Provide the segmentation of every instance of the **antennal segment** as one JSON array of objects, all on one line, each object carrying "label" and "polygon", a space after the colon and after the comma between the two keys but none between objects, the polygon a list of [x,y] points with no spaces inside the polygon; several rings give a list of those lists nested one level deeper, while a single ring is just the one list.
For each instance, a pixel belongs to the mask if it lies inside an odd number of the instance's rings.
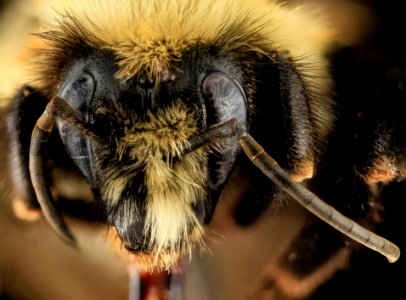
[{"label": "antennal segment", "polygon": [[76,239],[65,222],[61,213],[57,207],[45,178],[44,170],[45,160],[45,152],[49,136],[53,130],[55,119],[55,112],[54,99],[48,103],[44,112],[38,120],[33,131],[31,140],[30,149],[29,167],[31,179],[36,195],[38,201],[40,205],[45,218],[57,235],[65,241],[73,246],[77,244]]},{"label": "antennal segment", "polygon": [[279,187],[285,191],[304,207],[321,219],[339,231],[361,244],[383,255],[392,263],[398,260],[400,254],[400,250],[396,245],[382,237],[366,229],[347,217],[343,215],[334,208],[326,203],[301,184],[293,181],[285,170],[279,166],[275,160],[265,152],[265,150],[255,141],[253,137],[248,134],[245,129],[240,128],[238,134],[239,142],[245,153],[252,162],[269,178]]}]

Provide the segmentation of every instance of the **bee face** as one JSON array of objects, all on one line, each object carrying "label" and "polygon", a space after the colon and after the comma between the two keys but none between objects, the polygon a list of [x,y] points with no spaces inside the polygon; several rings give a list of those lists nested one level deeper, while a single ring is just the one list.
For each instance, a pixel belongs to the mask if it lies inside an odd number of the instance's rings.
[{"label": "bee face", "polygon": [[70,68],[62,83],[58,96],[69,103],[93,129],[96,135],[103,138],[103,145],[94,141],[63,120],[58,120],[58,130],[70,156],[85,176],[101,203],[109,224],[114,227],[126,248],[132,251],[158,254],[188,252],[194,243],[202,238],[202,226],[210,217],[219,192],[235,163],[238,144],[235,137],[223,139],[215,145],[199,147],[189,152],[190,139],[214,125],[232,118],[238,118],[238,123],[245,126],[247,121],[247,108],[245,95],[240,86],[240,74],[225,75],[233,69],[232,63],[207,55],[195,55],[201,50],[197,44],[197,50],[183,55],[186,59],[163,69],[157,76],[145,73],[138,74],[124,80],[116,76],[118,67],[111,55],[104,53],[98,53],[78,61]]}]

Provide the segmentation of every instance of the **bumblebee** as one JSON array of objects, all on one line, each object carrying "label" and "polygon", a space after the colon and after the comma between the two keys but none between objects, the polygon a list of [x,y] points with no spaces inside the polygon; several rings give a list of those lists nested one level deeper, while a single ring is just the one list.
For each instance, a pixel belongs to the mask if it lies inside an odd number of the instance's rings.
[{"label": "bumblebee", "polygon": [[[78,247],[75,234],[63,219],[60,199],[54,201],[58,178],[52,177],[52,170],[68,171],[88,186],[92,198],[90,214],[107,227],[125,249],[136,256],[138,263],[149,269],[169,269],[182,257],[192,255],[196,246],[205,247],[205,225],[210,223],[218,202],[239,178],[249,178],[250,184],[244,192],[244,199],[235,206],[233,215],[239,224],[248,226],[269,207],[281,206],[294,198],[336,228],[363,244],[386,255],[391,262],[397,260],[400,252],[395,245],[354,223],[320,200],[316,194],[338,207],[333,191],[341,188],[336,182],[342,178],[354,180],[360,193],[360,207],[370,201],[371,183],[403,179],[403,149],[400,142],[391,139],[394,126],[382,126],[375,131],[376,136],[361,144],[371,148],[363,158],[352,164],[356,168],[342,170],[333,164],[340,117],[334,104],[332,82],[327,56],[330,45],[330,32],[311,14],[302,9],[292,10],[274,1],[207,0],[197,1],[123,1],[75,1],[64,8],[36,36],[42,42],[33,59],[33,80],[19,92],[4,110],[9,151],[8,172],[13,182],[12,190],[30,208],[40,208],[45,218],[57,234],[68,243]],[[361,220],[373,210],[366,209],[351,218]]]}]

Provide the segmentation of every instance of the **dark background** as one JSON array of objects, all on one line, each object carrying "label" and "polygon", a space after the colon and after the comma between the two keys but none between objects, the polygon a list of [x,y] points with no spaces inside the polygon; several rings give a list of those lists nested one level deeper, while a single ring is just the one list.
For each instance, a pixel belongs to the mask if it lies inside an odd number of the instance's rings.
[{"label": "dark background", "polygon": [[[397,122],[400,130],[399,142],[402,147],[406,138],[404,134],[406,119],[404,108],[406,100],[405,90],[406,68],[406,53],[405,49],[406,19],[402,1],[378,1],[356,1],[367,9],[372,15],[367,33],[359,42],[352,45],[338,46],[331,55],[334,78],[336,83],[336,97],[343,119],[339,122],[342,126],[351,127],[355,114],[361,112],[368,116],[365,120],[370,123],[388,120]],[[379,260],[374,253],[363,251],[357,252],[352,256],[349,270],[338,272],[334,278],[329,281],[318,290],[312,299],[406,299],[405,285],[406,281],[406,267],[404,253],[396,263],[390,264],[383,258]],[[378,232],[399,246],[404,252],[406,248],[406,235],[404,231],[406,224],[405,211],[406,189],[406,182],[396,182],[385,186],[382,199],[385,209],[383,215],[384,221],[376,227]],[[371,123],[364,126],[373,126]]]}]

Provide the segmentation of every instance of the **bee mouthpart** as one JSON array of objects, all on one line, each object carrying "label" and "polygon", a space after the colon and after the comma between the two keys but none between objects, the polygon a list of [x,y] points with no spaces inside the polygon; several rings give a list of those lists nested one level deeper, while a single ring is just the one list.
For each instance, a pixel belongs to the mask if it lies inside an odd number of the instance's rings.
[{"label": "bee mouthpart", "polygon": [[184,155],[193,151],[207,144],[215,144],[219,140],[229,137],[235,136],[237,132],[237,120],[235,118],[216,124],[212,126],[207,130],[197,135],[193,135],[188,141],[188,146],[183,153]]},{"label": "bee mouthpart", "polygon": [[149,248],[147,244],[143,243],[135,243],[130,244],[125,242],[123,242],[123,245],[127,251],[128,251],[135,254],[140,253],[147,253],[149,252],[148,248]]},{"label": "bee mouthpart", "polygon": [[151,273],[155,271],[161,271],[165,270],[167,271],[171,270],[174,266],[178,265],[180,258],[179,253],[164,253],[159,255],[155,255],[151,253],[144,252],[140,252],[133,255],[132,259],[136,264],[139,271],[144,272]]},{"label": "bee mouthpart", "polygon": [[156,271],[168,270],[177,264],[181,256],[179,252],[170,252],[154,253],[149,250],[134,249],[133,246],[129,246],[123,243],[123,245],[127,253],[120,251],[123,258],[127,257],[128,260],[136,263],[137,267],[140,271],[150,273]]}]

